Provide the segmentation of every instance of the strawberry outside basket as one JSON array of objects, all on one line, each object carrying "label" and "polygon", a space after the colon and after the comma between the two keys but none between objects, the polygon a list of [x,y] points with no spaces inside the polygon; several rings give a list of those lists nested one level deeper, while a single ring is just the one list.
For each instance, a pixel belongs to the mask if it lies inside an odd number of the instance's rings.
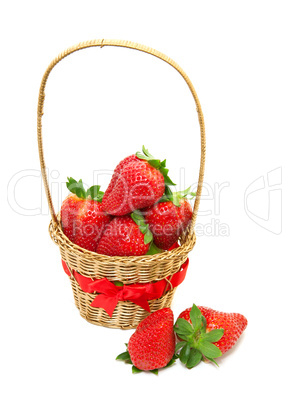
[{"label": "strawberry outside basket", "polygon": [[[196,240],[194,229],[199,205],[203,182],[205,161],[205,131],[204,120],[200,104],[195,90],[190,80],[183,70],[171,59],[158,51],[139,44],[126,41],[101,39],[83,42],[64,51],[51,62],[43,76],[39,92],[37,116],[37,128],[39,155],[42,175],[50,212],[52,218],[49,225],[49,232],[52,239],[59,247],[63,266],[70,279],[73,291],[75,303],[80,312],[81,316],[91,323],[112,328],[131,329],[152,312],[170,306],[177,286],[184,278],[188,263],[188,254],[194,247]],[[50,192],[43,153],[42,132],[42,117],[44,108],[45,88],[50,72],[63,59],[74,52],[91,47],[102,47],[104,46],[112,46],[137,50],[154,56],[164,61],[177,70],[186,82],[194,98],[200,126],[201,144],[201,154],[198,184],[194,205],[192,222],[186,232],[179,239],[180,246],[159,254],[142,256],[112,257],[88,251],[72,243],[63,233],[59,214],[55,213]],[[124,286],[115,286],[114,281],[121,281]]]}]

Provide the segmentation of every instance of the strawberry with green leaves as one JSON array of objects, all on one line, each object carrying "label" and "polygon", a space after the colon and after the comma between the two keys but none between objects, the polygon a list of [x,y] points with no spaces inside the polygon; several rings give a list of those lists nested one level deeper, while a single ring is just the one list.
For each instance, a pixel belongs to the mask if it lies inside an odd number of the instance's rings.
[{"label": "strawberry with green leaves", "polygon": [[105,229],[111,218],[104,210],[101,202],[103,194],[100,190],[100,186],[93,186],[86,190],[84,188],[82,180],[77,181],[72,178],[69,178],[66,184],[71,193],[62,203],[60,215],[63,232],[72,242],[85,249],[91,251],[95,251],[98,243]]},{"label": "strawberry with green leaves", "polygon": [[185,310],[179,315],[174,328],[179,341],[176,346],[176,352],[180,351],[178,357],[189,369],[195,366],[203,359],[207,359],[217,364],[215,360],[231,348],[237,341],[247,325],[247,320],[243,315],[235,313],[229,313],[219,312],[210,308],[204,307],[197,307],[194,303],[193,307]]},{"label": "strawberry with green leaves", "polygon": [[192,198],[196,194],[190,191],[190,187],[186,190],[182,192],[177,192],[173,193],[168,186],[166,186],[165,193],[160,201],[154,205],[144,210],[145,218],[153,235],[155,245],[161,249],[167,250],[177,241],[179,237],[187,228],[191,222],[193,213],[191,205],[186,197],[191,196]]},{"label": "strawberry with green leaves", "polygon": [[114,217],[107,226],[102,236],[96,249],[96,253],[112,256],[133,256],[144,255],[149,251],[150,245],[153,239],[150,231],[140,211],[135,211],[130,215]]},{"label": "strawberry with green leaves", "polygon": [[133,365],[132,371],[135,373],[141,371],[151,371],[157,375],[158,369],[170,366],[175,361],[174,357],[175,347],[175,336],[173,328],[174,320],[173,313],[170,308],[164,308],[152,313],[149,316],[139,323],[135,331],[130,338],[128,344],[127,351],[117,356],[117,360],[122,360]]},{"label": "strawberry with green leaves", "polygon": [[111,181],[103,197],[103,205],[106,212],[111,215],[122,216],[130,213],[135,210],[141,209],[152,205],[158,201],[163,195],[165,190],[165,185],[175,185],[168,176],[168,170],[166,167],[166,160],[162,161],[153,157],[143,145],[143,153],[139,152],[126,158],[118,164],[114,171]]}]

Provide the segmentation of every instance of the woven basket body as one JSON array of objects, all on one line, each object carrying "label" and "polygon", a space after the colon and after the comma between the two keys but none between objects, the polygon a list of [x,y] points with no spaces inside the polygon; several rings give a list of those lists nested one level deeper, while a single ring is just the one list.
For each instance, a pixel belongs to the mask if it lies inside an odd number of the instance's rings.
[{"label": "woven basket body", "polygon": [[[82,291],[75,280],[71,278],[71,283],[74,295],[75,303],[79,310],[82,317],[91,323],[112,328],[116,328],[127,329],[136,328],[139,322],[143,320],[149,313],[145,310],[137,305],[129,301],[119,301],[117,306],[114,311],[113,316],[110,318],[103,308],[95,308],[90,306],[93,299],[93,296]],[[170,307],[174,294],[176,289],[170,290],[164,295],[158,299],[149,302],[151,313],[165,307]]]},{"label": "woven basket body", "polygon": [[[44,185],[52,219],[49,226],[49,232],[52,239],[59,247],[62,260],[65,262],[70,272],[70,279],[76,305],[80,312],[81,316],[91,323],[108,327],[128,329],[136,327],[140,321],[150,313],[137,304],[127,300],[119,301],[111,317],[102,308],[90,306],[96,295],[84,292],[75,278],[74,271],[83,276],[94,280],[106,278],[110,281],[121,281],[126,285],[151,283],[165,279],[168,283],[162,296],[157,299],[148,301],[151,313],[165,307],[170,307],[175,292],[170,283],[170,278],[179,271],[182,265],[187,260],[188,254],[194,247],[196,239],[194,232],[194,227],[197,215],[203,183],[205,156],[205,133],[204,122],[200,104],[193,86],[186,74],[175,62],[156,50],[130,42],[113,40],[93,40],[95,41],[84,42],[66,50],[51,62],[44,75],[40,87],[38,105],[38,141],[40,162]],[[192,223],[184,235],[179,239],[180,247],[160,254],[131,257],[110,257],[85,250],[71,242],[63,233],[59,217],[55,213],[50,193],[43,154],[42,133],[42,119],[45,97],[44,92],[48,77],[54,66],[61,60],[73,52],[90,47],[96,47],[115,46],[130,48],[150,54],[161,59],[169,64],[177,70],[185,80],[189,87],[196,103],[200,126],[201,142],[201,159],[197,192],[194,206]]]}]

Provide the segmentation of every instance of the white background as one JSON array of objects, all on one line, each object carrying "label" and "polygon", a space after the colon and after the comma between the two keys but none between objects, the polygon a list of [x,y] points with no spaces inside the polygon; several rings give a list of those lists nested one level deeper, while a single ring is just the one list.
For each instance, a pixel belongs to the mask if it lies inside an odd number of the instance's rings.
[{"label": "white background", "polygon": [[[195,400],[234,401],[273,399],[288,400],[287,371],[288,245],[288,101],[288,16],[285,1],[149,1],[28,1],[3,2],[0,12],[1,47],[1,120],[1,259],[1,401],[95,401],[105,396],[105,400],[173,400],[186,397]],[[190,255],[190,266],[185,282],[177,289],[172,306],[175,316],[194,303],[229,312],[240,312],[248,318],[248,327],[235,347],[219,360],[219,368],[203,363],[191,370],[184,369],[179,362],[157,376],[147,373],[132,375],[130,367],[114,360],[134,331],[113,330],[92,325],[81,318],[74,304],[70,283],[61,266],[59,251],[51,241],[47,230],[50,219],[40,177],[36,133],[36,115],[38,91],[42,75],[52,59],[65,49],[81,41],[100,38],[129,40],[152,47],[168,55],[180,65],[192,80],[202,104],[207,131],[207,157],[204,192],[197,223],[197,243]],[[177,181],[179,189],[196,183],[200,153],[199,128],[192,96],[180,75],[168,65],[148,55],[131,50],[105,47],[78,52],[66,59],[54,69],[48,81],[43,126],[45,156],[56,210],[66,194],[64,183],[67,176],[82,178],[89,186],[97,178],[97,170],[104,170],[106,174],[98,177],[105,190],[110,172],[120,160],[146,145],[153,154],[167,160],[173,180]]]}]

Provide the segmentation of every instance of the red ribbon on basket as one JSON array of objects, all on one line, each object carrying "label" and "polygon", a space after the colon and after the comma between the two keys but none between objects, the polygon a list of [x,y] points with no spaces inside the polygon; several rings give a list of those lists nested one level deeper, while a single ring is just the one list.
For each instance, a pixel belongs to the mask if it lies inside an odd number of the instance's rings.
[{"label": "red ribbon on basket", "polygon": [[[118,286],[111,282],[106,278],[95,280],[86,277],[73,270],[73,275],[82,290],[87,293],[98,293],[90,305],[93,307],[99,307],[104,309],[108,314],[111,317],[119,301],[124,301],[128,300],[138,305],[150,313],[150,309],[148,301],[151,300],[160,298],[163,294],[168,284],[173,288],[174,288],[181,284],[185,278],[189,263],[189,259],[188,258],[181,267],[181,269],[170,277],[156,282],[143,284],[141,283],[128,285]],[[64,270],[69,277],[71,273],[65,262],[62,259],[62,263]]]}]

